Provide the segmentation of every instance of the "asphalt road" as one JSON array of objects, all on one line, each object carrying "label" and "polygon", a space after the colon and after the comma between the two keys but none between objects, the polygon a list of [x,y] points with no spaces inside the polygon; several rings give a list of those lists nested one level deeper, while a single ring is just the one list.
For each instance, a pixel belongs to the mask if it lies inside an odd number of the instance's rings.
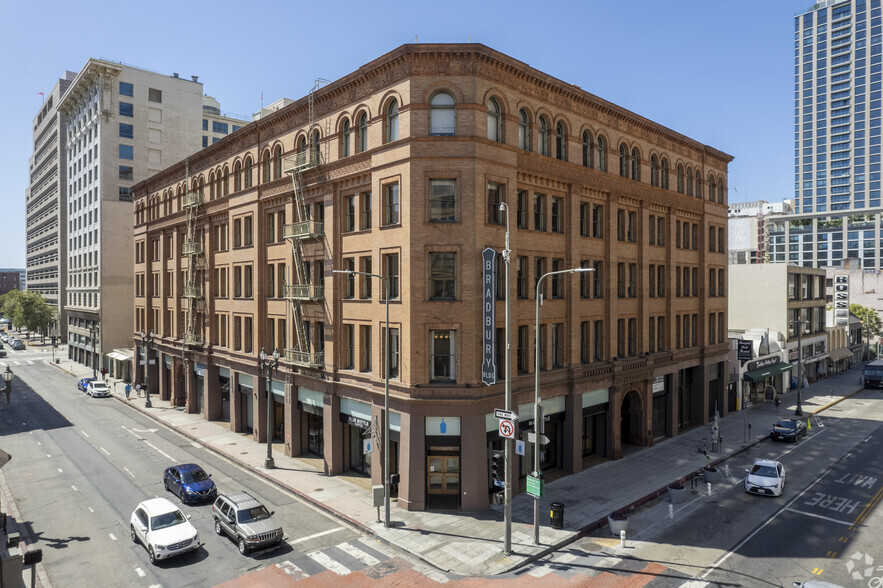
[{"label": "asphalt road", "polygon": [[[791,586],[792,582],[813,579],[849,586],[867,586],[872,576],[883,576],[883,550],[878,539],[883,517],[877,506],[883,492],[883,405],[883,395],[878,391],[865,391],[822,413],[821,424],[814,423],[807,437],[796,444],[765,441],[728,460],[729,477],[725,483],[714,485],[709,496],[704,484],[693,488],[684,504],[673,506],[671,520],[667,498],[631,516],[626,547],[607,538],[606,543],[616,556],[657,563],[712,585],[727,586]],[[776,459],[786,465],[786,489],[781,498],[745,494],[742,479],[755,458]]]},{"label": "asphalt road", "polygon": [[[217,584],[273,563],[307,576],[340,566],[351,571],[389,558],[388,549],[365,537],[215,454],[146,418],[112,398],[94,399],[76,390],[75,379],[41,360],[50,354],[28,350],[0,361],[11,365],[16,375],[12,404],[0,406],[0,447],[14,456],[3,471],[22,516],[44,554],[43,565],[51,581],[58,586],[73,585],[85,580],[95,585],[124,586],[205,586]],[[286,542],[280,547],[242,557],[231,539],[214,534],[210,505],[186,506],[162,487],[162,470],[170,464],[196,462],[210,472],[221,492],[245,489],[273,510],[285,530]],[[129,519],[139,501],[163,495],[179,505],[197,529],[205,546],[195,552],[151,566],[144,548],[130,541]]]}]

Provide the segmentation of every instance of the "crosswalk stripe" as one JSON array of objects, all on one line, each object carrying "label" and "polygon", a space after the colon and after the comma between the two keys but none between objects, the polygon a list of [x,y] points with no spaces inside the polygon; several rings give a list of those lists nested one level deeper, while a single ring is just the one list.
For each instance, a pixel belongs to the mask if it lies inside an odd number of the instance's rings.
[{"label": "crosswalk stripe", "polygon": [[309,576],[300,568],[289,560],[284,561],[276,564],[277,567],[289,575],[299,580]]},{"label": "crosswalk stripe", "polygon": [[548,574],[552,572],[552,569],[547,565],[543,565],[531,569],[526,573],[529,575],[536,578],[541,578]]},{"label": "crosswalk stripe", "polygon": [[349,543],[343,543],[336,546],[340,549],[361,562],[367,566],[371,566],[381,562],[379,560]]},{"label": "crosswalk stripe", "polygon": [[341,576],[348,575],[351,571],[331,558],[331,557],[321,551],[310,553],[306,555],[327,569]]}]

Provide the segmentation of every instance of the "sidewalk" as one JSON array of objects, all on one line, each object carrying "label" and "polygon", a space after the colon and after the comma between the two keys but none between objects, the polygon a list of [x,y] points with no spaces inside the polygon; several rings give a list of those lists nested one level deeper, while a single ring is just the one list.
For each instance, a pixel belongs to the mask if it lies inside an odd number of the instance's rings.
[{"label": "sidewalk", "polygon": [[[284,456],[279,445],[274,445],[275,469],[265,470],[266,444],[254,442],[250,435],[232,432],[222,423],[208,422],[200,415],[190,415],[151,394],[152,409],[144,409],[144,398],[136,398],[133,389],[130,402],[125,400],[123,383],[110,379],[114,397],[232,461],[281,486],[366,533],[406,551],[441,571],[472,576],[487,576],[510,571],[558,549],[606,524],[608,515],[616,511],[631,510],[665,493],[669,483],[689,477],[706,465],[706,458],[697,451],[709,434],[709,425],[701,426],[649,448],[642,448],[619,460],[612,460],[546,484],[546,496],[540,500],[540,545],[533,545],[533,498],[524,493],[513,498],[512,555],[503,555],[504,523],[501,505],[480,513],[434,512],[409,512],[392,504],[390,529],[377,522],[377,509],[372,506],[368,479],[346,476],[325,476],[320,459]],[[784,394],[778,413],[772,403],[763,403],[720,419],[722,452],[707,454],[714,465],[767,438],[776,419],[794,415],[797,393]],[[861,390],[859,367],[804,387],[801,396],[805,418]],[[565,504],[564,530],[552,529],[549,524],[550,502]],[[91,369],[63,358],[55,366],[79,378],[91,376]]]}]

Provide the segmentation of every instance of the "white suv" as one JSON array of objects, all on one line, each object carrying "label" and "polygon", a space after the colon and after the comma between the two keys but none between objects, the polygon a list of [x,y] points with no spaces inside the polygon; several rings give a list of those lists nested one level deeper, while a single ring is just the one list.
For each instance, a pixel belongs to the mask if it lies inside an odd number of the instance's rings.
[{"label": "white suv", "polygon": [[198,549],[201,545],[197,530],[189,521],[189,515],[185,516],[172,502],[165,498],[153,498],[140,503],[131,515],[130,526],[132,540],[136,543],[140,542],[145,546],[152,564],[160,560]]},{"label": "white suv", "polygon": [[89,383],[87,389],[87,394],[91,397],[110,397],[110,392],[107,383],[101,380],[97,380]]}]

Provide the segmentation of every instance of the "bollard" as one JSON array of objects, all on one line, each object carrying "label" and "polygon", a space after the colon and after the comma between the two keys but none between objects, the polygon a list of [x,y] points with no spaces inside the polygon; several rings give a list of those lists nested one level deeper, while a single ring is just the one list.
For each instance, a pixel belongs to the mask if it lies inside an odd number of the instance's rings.
[{"label": "bollard", "polygon": [[727,464],[725,464],[724,469],[725,477],[728,478],[729,478],[730,473],[729,470],[729,465]]},{"label": "bollard", "polygon": [[620,547],[625,548],[626,544],[626,532],[627,531],[624,530],[620,531],[620,537],[621,543]]},{"label": "bollard", "polygon": [[668,505],[669,515],[669,519],[673,519],[674,513],[673,505],[671,504]]},{"label": "bollard", "polygon": [[710,482],[708,482],[707,484],[706,482],[707,490],[707,495],[710,496],[711,492],[711,486],[712,486]]}]

